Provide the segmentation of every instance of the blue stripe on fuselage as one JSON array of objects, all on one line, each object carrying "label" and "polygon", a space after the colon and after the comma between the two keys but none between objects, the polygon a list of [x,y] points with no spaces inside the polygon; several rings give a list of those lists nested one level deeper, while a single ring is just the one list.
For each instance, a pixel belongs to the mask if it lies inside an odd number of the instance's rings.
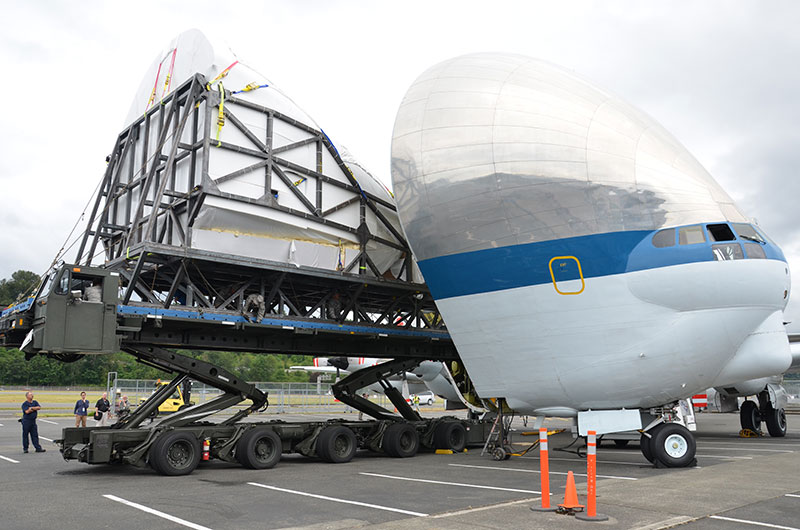
[{"label": "blue stripe on fuselage", "polygon": [[[714,261],[710,242],[661,248],[654,248],[650,237],[655,231],[622,231],[488,249],[428,259],[418,262],[425,279],[435,299],[441,299],[540,284],[552,283],[550,260],[555,257],[571,256],[578,259],[584,279],[695,262]],[[556,281],[566,281],[580,278],[574,260],[560,260],[553,266]],[[763,246],[767,259],[786,261],[780,248],[766,242]],[[742,243],[738,240],[725,243]]]}]

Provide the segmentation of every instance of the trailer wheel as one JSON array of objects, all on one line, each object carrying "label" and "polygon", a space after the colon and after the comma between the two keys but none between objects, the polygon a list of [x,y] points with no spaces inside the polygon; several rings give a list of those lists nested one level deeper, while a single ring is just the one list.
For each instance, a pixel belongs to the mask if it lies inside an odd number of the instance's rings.
[{"label": "trailer wheel", "polygon": [[466,429],[460,422],[446,422],[438,425],[434,432],[434,444],[436,449],[449,449],[455,452],[462,452],[466,446]]},{"label": "trailer wheel", "polygon": [[773,437],[784,437],[787,432],[787,424],[785,411],[783,408],[777,409],[769,406],[765,415],[765,420],[769,434]]},{"label": "trailer wheel", "polygon": [[419,448],[419,436],[416,429],[412,425],[405,423],[394,423],[387,428],[384,434],[382,445],[384,452],[391,457],[404,458],[415,456]]},{"label": "trailer wheel", "polygon": [[240,464],[245,467],[251,469],[268,469],[273,467],[277,464],[281,457],[282,451],[282,443],[280,438],[272,429],[266,428],[253,428],[245,433],[237,443],[235,455]]},{"label": "trailer wheel", "polygon": [[746,399],[742,404],[740,410],[740,421],[742,429],[747,429],[756,432],[760,432],[760,427],[761,421],[760,414],[757,403]]},{"label": "trailer wheel", "polygon": [[200,460],[202,447],[199,439],[190,433],[173,431],[164,433],[157,438],[150,449],[149,456],[151,467],[160,474],[169,476],[188,475],[198,466]]},{"label": "trailer wheel", "polygon": [[[640,440],[640,448],[643,455],[649,462],[653,463],[652,442],[652,438],[647,436],[645,433],[642,433]],[[649,434],[652,436],[652,430]]]},{"label": "trailer wheel", "polygon": [[322,460],[332,463],[343,463],[351,461],[355,455],[357,448],[357,442],[356,437],[353,431],[346,427],[339,425],[327,427],[321,431],[317,440],[316,449],[317,454]]},{"label": "trailer wheel", "polygon": [[657,426],[654,430],[651,442],[652,456],[667,467],[687,467],[695,460],[696,444],[694,438],[688,429],[678,424],[670,423]]}]

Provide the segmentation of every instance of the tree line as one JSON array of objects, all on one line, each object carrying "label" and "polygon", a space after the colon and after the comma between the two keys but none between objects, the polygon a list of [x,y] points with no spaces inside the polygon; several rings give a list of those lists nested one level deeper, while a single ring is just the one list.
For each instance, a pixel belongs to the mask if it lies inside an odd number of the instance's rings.
[{"label": "tree line", "polygon": [[[5,385],[36,386],[90,386],[105,385],[108,372],[116,372],[119,379],[155,379],[169,377],[165,372],[137,362],[133,356],[123,353],[100,355],[87,355],[75,362],[67,363],[42,356],[37,356],[28,361],[19,349],[8,349],[0,348],[0,384]],[[287,372],[290,365],[312,365],[312,357],[299,355],[277,355],[216,351],[199,351],[177,350],[178,353],[209,362],[222,367],[252,382],[280,381],[309,382],[309,374],[304,372]]]}]

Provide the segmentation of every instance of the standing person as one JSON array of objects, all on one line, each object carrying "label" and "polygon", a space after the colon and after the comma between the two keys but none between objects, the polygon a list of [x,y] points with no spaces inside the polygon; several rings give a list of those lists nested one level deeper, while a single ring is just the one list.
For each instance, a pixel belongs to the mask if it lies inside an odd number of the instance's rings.
[{"label": "standing person", "polygon": [[90,404],[86,397],[86,393],[81,391],[80,395],[80,399],[76,401],[74,409],[75,419],[75,427],[86,427],[86,422],[88,411]]},{"label": "standing person", "polygon": [[38,402],[33,399],[34,395],[29,390],[26,394],[26,401],[21,404],[23,415],[21,419],[22,427],[22,437],[23,453],[28,453],[29,442],[28,438],[30,435],[30,441],[35,448],[35,452],[39,453],[47,451],[39,445],[38,428],[36,422],[36,418],[41,407]]},{"label": "standing person", "polygon": [[109,414],[110,408],[110,403],[107,398],[107,392],[104,392],[101,398],[96,402],[95,411],[96,426],[106,426]]},{"label": "standing person", "polygon": [[131,409],[130,404],[126,395],[123,395],[121,400],[119,401],[117,409],[119,418],[121,418],[125,415],[129,413]]}]

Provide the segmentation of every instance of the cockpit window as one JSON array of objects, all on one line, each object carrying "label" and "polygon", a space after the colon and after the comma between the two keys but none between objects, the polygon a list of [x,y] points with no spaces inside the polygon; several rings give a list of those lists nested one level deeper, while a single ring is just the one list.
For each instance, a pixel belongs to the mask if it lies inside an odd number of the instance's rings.
[{"label": "cockpit window", "polygon": [[706,241],[702,226],[698,225],[683,227],[679,229],[679,245],[689,245],[703,243]]},{"label": "cockpit window", "polygon": [[68,292],[70,284],[70,275],[68,270],[64,270],[59,281],[59,284],[56,290],[56,294],[65,294]]},{"label": "cockpit window", "polygon": [[675,229],[665,229],[664,230],[660,230],[653,235],[652,239],[652,243],[655,247],[660,248],[670,247],[675,245]]},{"label": "cockpit window", "polygon": [[733,232],[730,227],[726,224],[710,224],[706,226],[710,238],[712,242],[730,241],[734,241],[736,238]]},{"label": "cockpit window", "polygon": [[728,243],[724,244],[718,244],[712,245],[712,250],[715,260],[720,261],[744,259],[744,255],[741,246],[737,243]]},{"label": "cockpit window", "polygon": [[759,243],[767,243],[764,239],[751,225],[742,223],[733,223],[732,226],[739,236],[742,239]]},{"label": "cockpit window", "polygon": [[764,250],[761,244],[757,243],[749,243],[745,242],[743,245],[748,258],[753,259],[766,259],[766,255]]},{"label": "cockpit window", "polygon": [[43,298],[47,296],[52,288],[56,273],[57,272],[51,272],[47,277],[44,285],[39,296]]}]

